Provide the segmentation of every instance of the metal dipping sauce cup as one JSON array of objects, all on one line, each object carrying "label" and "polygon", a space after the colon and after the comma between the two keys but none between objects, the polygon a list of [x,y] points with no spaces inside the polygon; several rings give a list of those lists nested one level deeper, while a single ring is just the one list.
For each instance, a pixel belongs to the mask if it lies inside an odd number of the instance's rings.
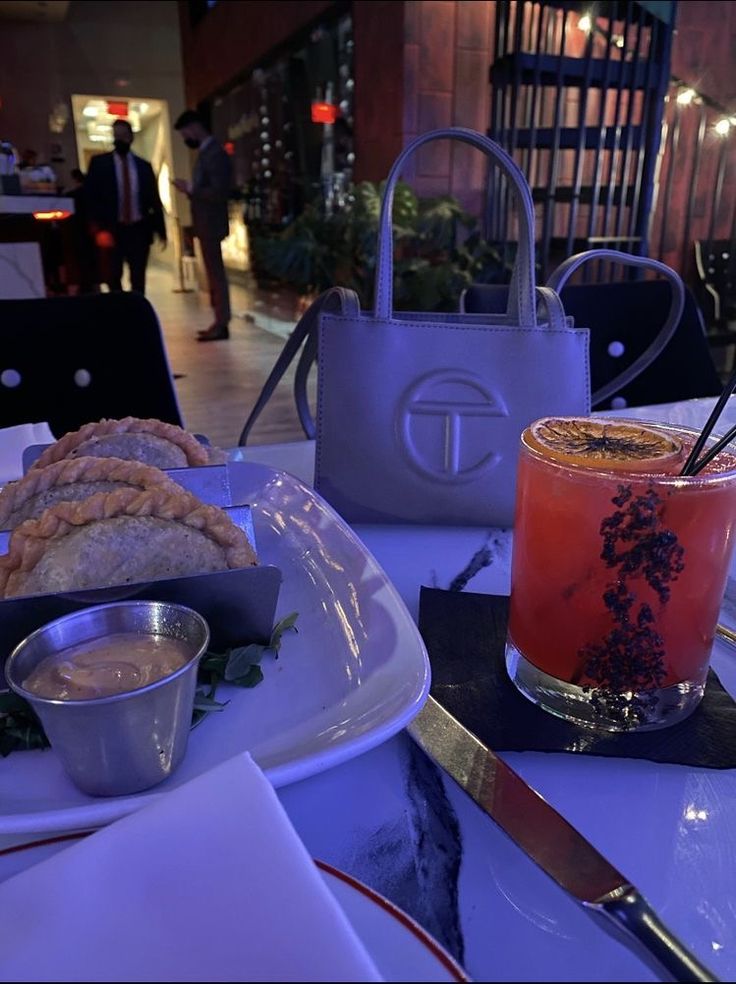
[{"label": "metal dipping sauce cup", "polygon": [[[50,742],[71,779],[84,792],[98,797],[130,794],[150,788],[173,774],[185,754],[192,716],[199,660],[208,648],[210,633],[206,620],[194,610],[180,605],[153,601],[137,600],[102,604],[66,615],[36,630],[14,648],[4,668],[9,687],[33,706]],[[183,641],[191,652],[186,663],[168,676],[135,690],[100,698],[68,700],[43,698],[24,689],[22,683],[42,660],[67,648],[121,633],[166,636]]]}]

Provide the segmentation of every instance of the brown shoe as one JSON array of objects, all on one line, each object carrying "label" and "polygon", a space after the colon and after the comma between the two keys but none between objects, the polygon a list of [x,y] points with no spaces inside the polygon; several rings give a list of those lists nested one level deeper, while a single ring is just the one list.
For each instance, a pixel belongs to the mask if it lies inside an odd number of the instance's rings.
[{"label": "brown shoe", "polygon": [[197,338],[197,342],[202,342],[218,340],[229,340],[229,330],[227,327],[221,328],[216,328],[212,328],[200,333]]}]

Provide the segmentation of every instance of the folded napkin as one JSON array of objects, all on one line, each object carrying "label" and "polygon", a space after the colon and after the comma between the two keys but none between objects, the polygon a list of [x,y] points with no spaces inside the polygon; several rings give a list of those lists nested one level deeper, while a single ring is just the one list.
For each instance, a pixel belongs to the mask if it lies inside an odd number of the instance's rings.
[{"label": "folded napkin", "polygon": [[686,720],[665,729],[638,733],[600,733],[554,716],[526,699],[511,682],[506,669],[504,653],[509,605],[509,597],[421,588],[419,626],[429,654],[432,671],[432,695],[486,745],[496,751],[555,751],[633,758],[707,768],[736,768],[736,703],[724,689],[713,670],[709,671],[704,697],[697,709]]},{"label": "folded napkin", "polygon": [[272,787],[246,753],[157,798],[151,804],[0,884],[0,980],[12,981],[375,981],[381,978],[290,823]]},{"label": "folded napkin", "polygon": [[55,440],[47,422],[21,424],[0,430],[0,485],[19,478],[23,475],[22,453],[28,445],[51,443]]}]

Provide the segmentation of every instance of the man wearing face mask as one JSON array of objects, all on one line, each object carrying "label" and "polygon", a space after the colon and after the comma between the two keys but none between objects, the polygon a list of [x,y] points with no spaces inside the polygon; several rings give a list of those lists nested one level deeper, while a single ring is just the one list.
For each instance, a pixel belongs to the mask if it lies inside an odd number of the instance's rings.
[{"label": "man wearing face mask", "polygon": [[166,230],[164,214],[154,173],[150,163],[132,153],[133,131],[128,120],[118,119],[113,124],[114,152],[94,156],[90,162],[85,188],[85,194],[91,229],[97,248],[101,279],[114,292],[122,289],[121,281],[124,262],[128,265],[131,289],[145,294],[145,275],[151,244],[155,233],[164,248],[166,244]]},{"label": "man wearing face mask", "polygon": [[178,178],[173,182],[176,188],[189,197],[195,234],[200,242],[215,320],[207,330],[198,333],[198,342],[229,339],[230,304],[228,284],[221,251],[221,242],[229,233],[228,204],[232,179],[230,159],[222,147],[210,133],[199,114],[191,110],[185,110],[176,121],[173,127],[180,132],[187,146],[199,151],[194,167],[191,183]]}]

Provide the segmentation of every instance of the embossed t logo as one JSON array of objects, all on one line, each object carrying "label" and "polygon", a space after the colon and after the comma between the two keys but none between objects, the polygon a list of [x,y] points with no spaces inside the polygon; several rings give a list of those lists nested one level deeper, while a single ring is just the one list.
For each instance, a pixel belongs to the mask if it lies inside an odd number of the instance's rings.
[{"label": "embossed t logo", "polygon": [[[488,442],[468,437],[466,423],[469,418],[498,417],[508,416],[508,410],[500,394],[494,394],[474,374],[461,370],[443,370],[427,374],[415,383],[405,392],[398,409],[398,424],[405,455],[414,468],[435,479],[449,483],[463,482],[477,478],[480,473],[497,465],[501,457],[494,451],[487,452]],[[426,453],[421,454],[412,435],[412,419],[417,417],[437,417],[440,430],[432,444],[437,449],[428,462]],[[477,459],[468,467],[462,468],[462,460]]]}]

